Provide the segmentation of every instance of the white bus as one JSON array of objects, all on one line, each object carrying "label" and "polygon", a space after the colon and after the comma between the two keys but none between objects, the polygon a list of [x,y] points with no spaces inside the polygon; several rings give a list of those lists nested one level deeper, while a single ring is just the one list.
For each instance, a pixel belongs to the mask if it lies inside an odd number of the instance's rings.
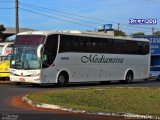
[{"label": "white bus", "polygon": [[101,81],[101,82],[115,80],[122,81],[130,83],[134,79],[143,79],[149,77],[150,55],[150,50],[149,41],[144,39],[138,39],[126,37],[120,37],[108,36],[104,33],[92,32],[68,31],[33,31],[31,32],[26,32],[18,34],[15,41],[11,56],[10,80],[19,83],[24,82],[36,84],[49,83],[56,83],[63,86],[67,83],[72,82],[78,82]]},{"label": "white bus", "polygon": [[4,60],[2,59],[4,58],[9,54],[10,54],[12,49],[13,43],[13,42],[15,39],[15,35],[13,35],[8,37],[7,37],[4,42],[0,42],[0,61]]},{"label": "white bus", "polygon": [[3,61],[3,60],[7,55],[11,53],[12,48],[13,44],[13,42],[4,42],[0,43],[0,62]]}]

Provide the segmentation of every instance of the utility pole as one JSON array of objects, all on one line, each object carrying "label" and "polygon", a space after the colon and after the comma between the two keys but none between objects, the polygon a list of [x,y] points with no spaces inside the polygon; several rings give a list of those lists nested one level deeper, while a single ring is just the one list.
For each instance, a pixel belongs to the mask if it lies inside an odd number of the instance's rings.
[{"label": "utility pole", "polygon": [[118,32],[120,29],[120,23],[118,23]]},{"label": "utility pole", "polygon": [[154,28],[152,26],[152,36],[154,33]]},{"label": "utility pole", "polygon": [[19,5],[18,0],[15,0],[15,7],[16,19],[16,34],[20,33],[19,32],[19,15],[18,12],[19,14],[18,8],[19,10],[19,6],[17,5]]}]

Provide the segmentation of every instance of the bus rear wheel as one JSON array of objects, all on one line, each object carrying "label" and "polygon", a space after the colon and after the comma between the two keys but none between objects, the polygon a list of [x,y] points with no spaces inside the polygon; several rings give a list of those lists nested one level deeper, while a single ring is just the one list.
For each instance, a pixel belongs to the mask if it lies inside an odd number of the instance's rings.
[{"label": "bus rear wheel", "polygon": [[60,87],[66,86],[67,82],[68,82],[68,78],[66,73],[61,73],[60,75],[59,73],[58,80],[58,86],[62,86]]},{"label": "bus rear wheel", "polygon": [[125,79],[125,83],[132,83],[133,79],[133,72],[131,71],[130,70],[127,74]]}]

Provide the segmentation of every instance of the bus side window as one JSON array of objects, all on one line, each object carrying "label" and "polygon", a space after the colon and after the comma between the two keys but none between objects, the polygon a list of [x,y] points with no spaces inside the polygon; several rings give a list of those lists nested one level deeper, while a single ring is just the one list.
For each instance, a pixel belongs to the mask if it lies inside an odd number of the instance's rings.
[{"label": "bus side window", "polygon": [[47,59],[47,55],[45,53],[43,56],[42,64],[43,62],[42,67],[45,68],[49,67],[48,60]]},{"label": "bus side window", "polygon": [[58,35],[50,35],[49,37],[48,35],[44,48],[43,63],[42,67],[45,68],[49,67],[54,61],[57,53],[58,41]]},{"label": "bus side window", "polygon": [[47,61],[47,55],[45,53],[43,56],[43,61]]}]

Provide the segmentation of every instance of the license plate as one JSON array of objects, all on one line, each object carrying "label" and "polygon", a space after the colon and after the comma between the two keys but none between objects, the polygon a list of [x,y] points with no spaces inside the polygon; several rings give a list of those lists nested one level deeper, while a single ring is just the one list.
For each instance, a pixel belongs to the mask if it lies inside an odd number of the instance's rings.
[{"label": "license plate", "polygon": [[18,79],[22,82],[25,82],[25,79],[23,78]]}]

